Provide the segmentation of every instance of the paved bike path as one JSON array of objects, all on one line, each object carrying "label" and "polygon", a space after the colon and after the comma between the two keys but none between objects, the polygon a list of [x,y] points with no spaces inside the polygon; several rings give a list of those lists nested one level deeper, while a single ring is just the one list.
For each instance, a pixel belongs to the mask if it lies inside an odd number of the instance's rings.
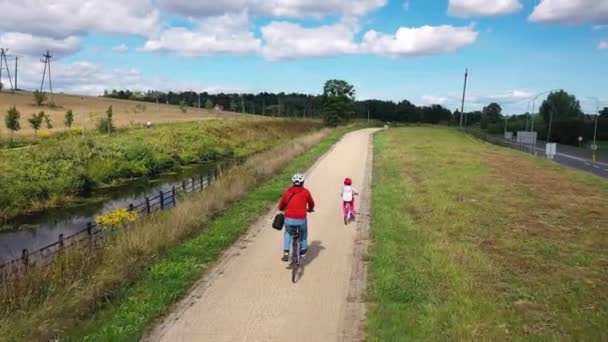
[{"label": "paved bike path", "polygon": [[[341,209],[340,187],[345,176],[352,177],[354,187],[359,190],[365,189],[369,167],[368,158],[373,130],[368,129],[349,133],[313,167],[307,175],[306,187],[310,190],[316,203],[315,213],[309,215],[309,252],[300,278],[296,284],[291,283],[291,273],[280,259],[282,251],[282,232],[278,232],[269,227],[276,210],[272,211],[251,228],[247,236],[230,249],[220,263],[197,285],[193,291],[164,322],[157,327],[145,340],[154,341],[335,341],[353,338],[352,334],[345,338],[344,331],[353,329],[352,322],[346,322],[353,316],[348,303],[353,298],[347,298],[352,285],[350,281],[353,266],[353,251],[357,234],[357,225],[344,226]],[[363,192],[357,200],[365,200],[370,194]]]}]

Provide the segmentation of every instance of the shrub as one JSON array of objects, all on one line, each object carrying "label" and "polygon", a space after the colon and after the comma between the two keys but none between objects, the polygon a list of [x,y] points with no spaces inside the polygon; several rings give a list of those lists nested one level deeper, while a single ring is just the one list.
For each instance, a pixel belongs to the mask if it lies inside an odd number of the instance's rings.
[{"label": "shrub", "polygon": [[70,108],[65,114],[64,119],[64,123],[67,128],[71,128],[74,120],[73,112]]},{"label": "shrub", "polygon": [[13,139],[14,132],[20,130],[20,113],[16,108],[15,106],[12,106],[7,112],[5,116],[5,122],[6,126],[11,132],[11,142]]},{"label": "shrub", "polygon": [[101,133],[107,133],[111,132],[114,128],[112,121],[107,118],[100,118],[97,124],[97,130]]},{"label": "shrub", "polygon": [[47,96],[45,92],[42,92],[38,90],[35,90],[33,94],[33,97],[35,102],[37,106],[42,106],[46,100],[47,98]]},{"label": "shrub", "polygon": [[103,227],[103,229],[108,229],[120,227],[123,227],[129,223],[135,222],[138,218],[138,214],[135,212],[131,212],[124,208],[120,208],[103,215],[97,216],[95,221],[99,225]]}]

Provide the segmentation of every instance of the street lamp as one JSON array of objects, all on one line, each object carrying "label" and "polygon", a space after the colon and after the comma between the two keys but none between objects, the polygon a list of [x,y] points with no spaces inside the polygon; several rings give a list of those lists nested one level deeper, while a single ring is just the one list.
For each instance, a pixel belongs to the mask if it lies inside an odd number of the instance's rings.
[{"label": "street lamp", "polygon": [[593,162],[596,162],[596,152],[597,148],[596,141],[597,131],[599,112],[599,102],[597,98],[593,97],[594,100],[596,104],[596,109],[595,122],[592,151],[592,156]]},{"label": "street lamp", "polygon": [[[560,89],[551,89],[553,90],[548,90],[540,93],[535,96],[532,103],[532,111],[531,115],[535,115],[534,114],[535,108],[535,102],[537,98],[541,95],[549,93],[550,92],[557,91]],[[531,133],[534,129],[534,117],[532,116],[531,129]]]}]

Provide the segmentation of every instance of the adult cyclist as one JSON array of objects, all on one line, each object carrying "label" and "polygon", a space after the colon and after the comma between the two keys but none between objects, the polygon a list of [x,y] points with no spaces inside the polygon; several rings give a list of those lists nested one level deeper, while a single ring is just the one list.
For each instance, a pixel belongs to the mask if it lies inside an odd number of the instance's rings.
[{"label": "adult cyclist", "polygon": [[284,212],[285,218],[285,230],[283,242],[283,252],[282,261],[288,261],[289,251],[291,243],[293,230],[292,226],[300,226],[301,251],[300,252],[302,257],[305,257],[308,249],[307,240],[308,233],[307,218],[307,212],[313,212],[315,204],[311,194],[304,186],[305,176],[297,172],[292,178],[293,185],[286,189],[278,205],[278,209]]}]

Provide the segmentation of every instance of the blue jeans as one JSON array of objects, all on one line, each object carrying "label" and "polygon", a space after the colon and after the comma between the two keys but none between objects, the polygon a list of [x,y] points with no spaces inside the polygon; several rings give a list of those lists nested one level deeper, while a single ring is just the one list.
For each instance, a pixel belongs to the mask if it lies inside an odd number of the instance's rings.
[{"label": "blue jeans", "polygon": [[285,217],[285,230],[283,244],[283,251],[289,251],[292,241],[292,233],[294,232],[294,228],[291,226],[300,226],[300,232],[301,250],[304,251],[308,249],[307,242],[308,229],[307,224],[307,219],[296,219]]}]

